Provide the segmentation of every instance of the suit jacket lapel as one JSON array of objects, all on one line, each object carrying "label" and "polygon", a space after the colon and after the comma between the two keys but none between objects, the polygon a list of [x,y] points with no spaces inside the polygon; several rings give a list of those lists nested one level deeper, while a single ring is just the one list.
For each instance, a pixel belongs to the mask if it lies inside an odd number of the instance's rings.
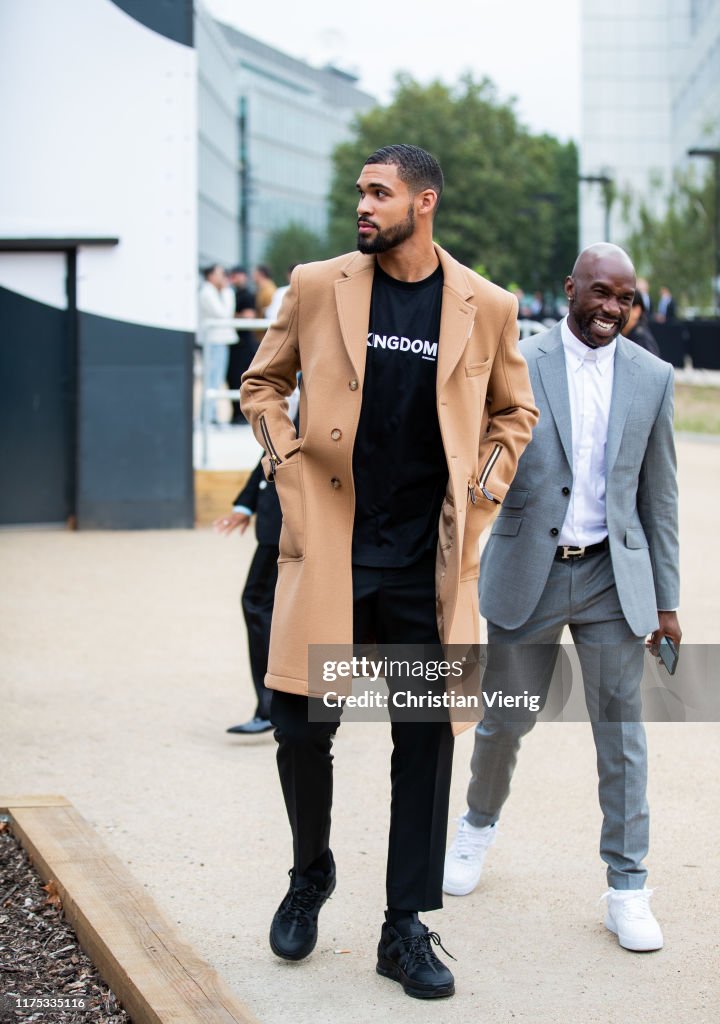
[{"label": "suit jacket lapel", "polygon": [[618,455],[626,420],[631,407],[637,386],[637,369],[632,348],[633,343],[620,336],[617,341],[613,375],[613,385],[608,427],[606,454],[606,479],[610,474]]},{"label": "suit jacket lapel", "polygon": [[343,277],[335,281],[335,292],[339,321],[344,344],[359,380],[363,380],[366,357],[375,258],[358,253],[352,255],[343,269]]},{"label": "suit jacket lapel", "polygon": [[543,338],[541,345],[544,355],[537,360],[538,370],[568,463],[572,469],[572,426],[567,379],[567,373],[560,327],[556,325]]}]

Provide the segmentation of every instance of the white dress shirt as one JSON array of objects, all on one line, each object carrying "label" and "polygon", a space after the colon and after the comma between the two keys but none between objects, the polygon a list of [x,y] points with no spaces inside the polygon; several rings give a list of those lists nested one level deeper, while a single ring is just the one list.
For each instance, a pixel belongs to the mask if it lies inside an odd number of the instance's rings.
[{"label": "white dress shirt", "polygon": [[560,326],[565,358],[572,427],[573,486],[567,512],[558,540],[559,544],[575,547],[584,547],[600,542],[607,536],[606,507],[606,453],[608,425],[612,394],[616,345],[615,340],[603,347],[593,349],[586,345],[573,334],[565,317]]}]

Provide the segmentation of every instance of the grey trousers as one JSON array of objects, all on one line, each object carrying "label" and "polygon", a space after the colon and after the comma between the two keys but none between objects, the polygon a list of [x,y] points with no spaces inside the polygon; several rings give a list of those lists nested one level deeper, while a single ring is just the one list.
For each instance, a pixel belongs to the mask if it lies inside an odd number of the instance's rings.
[{"label": "grey trousers", "polygon": [[[569,625],[582,669],[585,698],[596,747],[599,799],[603,817],[599,854],[607,865],[608,884],[617,889],[643,888],[647,873],[643,865],[649,843],[649,816],[646,796],[647,762],[645,731],[641,721],[640,681],[643,673],[644,638],[633,635],[622,613],[615,585],[609,552],[573,562],[554,562],[543,595],[529,620],[521,627],[508,631],[488,621],[488,660],[482,688],[488,694],[500,689],[506,694],[537,694],[543,707],[560,649],[558,645],[564,625]],[[485,709],[485,717],[476,729],[469,788],[467,821],[477,828],[496,823],[507,798],[522,736],[532,730],[537,716],[527,709]]]}]

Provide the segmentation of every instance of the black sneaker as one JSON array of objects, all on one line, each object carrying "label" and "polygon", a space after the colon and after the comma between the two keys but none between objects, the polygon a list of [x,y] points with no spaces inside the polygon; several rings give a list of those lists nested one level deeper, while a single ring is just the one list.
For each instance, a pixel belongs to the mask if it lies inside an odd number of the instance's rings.
[{"label": "black sneaker", "polygon": [[393,925],[383,924],[378,950],[377,973],[400,983],[407,995],[417,998],[427,999],[448,997],[455,994],[454,978],[451,972],[436,956],[433,949],[433,942],[446,952],[437,933],[431,931],[420,922],[407,917]]},{"label": "black sneaker", "polygon": [[320,910],[335,889],[336,879],[334,860],[329,874],[313,871],[305,875],[298,875],[293,868],[289,871],[290,887],[274,916],[270,931],[270,947],[277,956],[289,961],[299,961],[308,956],[315,947],[318,935],[317,920]]}]

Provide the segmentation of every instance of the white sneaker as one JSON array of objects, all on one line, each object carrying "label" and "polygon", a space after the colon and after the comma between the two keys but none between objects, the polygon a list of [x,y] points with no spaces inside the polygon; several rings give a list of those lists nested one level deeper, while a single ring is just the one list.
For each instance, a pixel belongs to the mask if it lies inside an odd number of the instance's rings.
[{"label": "white sneaker", "polygon": [[612,888],[601,898],[607,900],[605,920],[606,927],[617,936],[621,947],[634,951],[652,951],[661,949],[663,945],[663,937],[661,929],[649,906],[649,900],[653,890],[645,888],[641,890],[618,890]]},{"label": "white sneaker", "polygon": [[471,825],[463,816],[459,821],[459,827],[454,841],[447,852],[444,865],[443,890],[446,894],[460,896],[470,894],[477,885],[481,875],[483,863],[488,849],[495,841],[497,832],[495,825],[478,828]]}]

